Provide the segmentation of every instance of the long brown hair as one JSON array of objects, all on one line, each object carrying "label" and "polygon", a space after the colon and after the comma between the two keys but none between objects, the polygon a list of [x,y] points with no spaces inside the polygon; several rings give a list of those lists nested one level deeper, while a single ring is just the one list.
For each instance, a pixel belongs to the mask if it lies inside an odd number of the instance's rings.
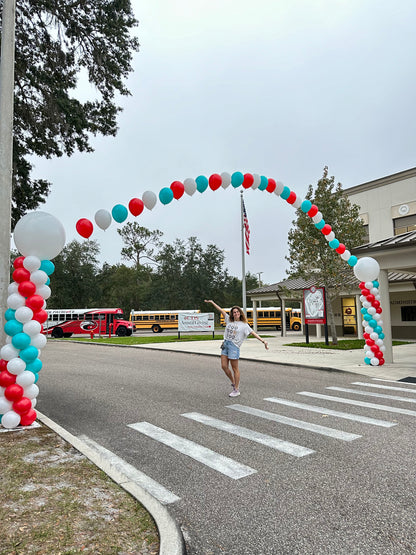
[{"label": "long brown hair", "polygon": [[246,316],[241,308],[242,307],[236,306],[231,307],[229,314],[230,321],[234,321],[233,311],[234,309],[238,309],[240,313],[240,320],[238,321],[241,321],[245,323],[247,323],[247,319]]}]

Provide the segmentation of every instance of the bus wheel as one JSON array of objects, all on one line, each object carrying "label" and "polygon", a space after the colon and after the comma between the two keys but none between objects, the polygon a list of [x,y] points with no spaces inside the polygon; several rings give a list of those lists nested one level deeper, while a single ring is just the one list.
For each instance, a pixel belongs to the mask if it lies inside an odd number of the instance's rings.
[{"label": "bus wheel", "polygon": [[64,333],[62,329],[63,328],[57,327],[52,330],[51,334],[53,338],[62,338],[64,335]]},{"label": "bus wheel", "polygon": [[295,322],[294,324],[293,322],[292,329],[294,331],[299,331],[301,328],[301,324],[299,322]]},{"label": "bus wheel", "polygon": [[126,336],[127,334],[127,328],[124,326],[119,326],[117,329],[116,334],[121,337]]},{"label": "bus wheel", "polygon": [[162,327],[161,329],[160,325],[154,324],[156,325],[153,325],[151,329],[152,329],[153,333],[161,333],[162,331]]}]

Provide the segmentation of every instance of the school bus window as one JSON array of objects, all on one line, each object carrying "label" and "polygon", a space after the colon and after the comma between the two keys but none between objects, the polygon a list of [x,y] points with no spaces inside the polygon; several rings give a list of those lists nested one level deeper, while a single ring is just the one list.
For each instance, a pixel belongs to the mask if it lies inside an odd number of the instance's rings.
[{"label": "school bus window", "polygon": [[270,311],[270,317],[273,318],[275,317],[275,312],[274,311]]},{"label": "school bus window", "polygon": [[157,320],[159,320],[159,315],[154,315],[154,319]]},{"label": "school bus window", "polygon": [[267,318],[269,317],[269,313],[270,312],[266,311],[264,312],[264,316],[262,317]]},{"label": "school bus window", "polygon": [[148,315],[144,315],[146,316],[143,316],[143,320],[149,320],[149,316]]}]

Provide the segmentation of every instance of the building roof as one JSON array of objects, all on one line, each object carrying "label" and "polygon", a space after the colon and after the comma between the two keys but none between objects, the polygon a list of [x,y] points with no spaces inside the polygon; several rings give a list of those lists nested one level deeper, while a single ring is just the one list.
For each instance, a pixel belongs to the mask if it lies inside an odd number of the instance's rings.
[{"label": "building roof", "polygon": [[416,245],[416,231],[412,231],[399,235],[394,236],[389,238],[359,246],[350,250],[354,254],[369,253],[388,249],[399,248],[403,248]]}]

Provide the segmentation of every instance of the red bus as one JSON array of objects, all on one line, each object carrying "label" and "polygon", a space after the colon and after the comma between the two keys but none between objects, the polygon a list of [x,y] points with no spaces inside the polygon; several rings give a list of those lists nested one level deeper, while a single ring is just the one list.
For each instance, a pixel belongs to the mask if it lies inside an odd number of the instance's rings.
[{"label": "red bus", "polygon": [[89,309],[55,309],[47,310],[48,318],[44,325],[44,333],[55,338],[70,337],[74,334],[84,334],[107,335],[130,336],[133,331],[133,323],[123,318],[123,311],[119,308],[91,308]]}]

